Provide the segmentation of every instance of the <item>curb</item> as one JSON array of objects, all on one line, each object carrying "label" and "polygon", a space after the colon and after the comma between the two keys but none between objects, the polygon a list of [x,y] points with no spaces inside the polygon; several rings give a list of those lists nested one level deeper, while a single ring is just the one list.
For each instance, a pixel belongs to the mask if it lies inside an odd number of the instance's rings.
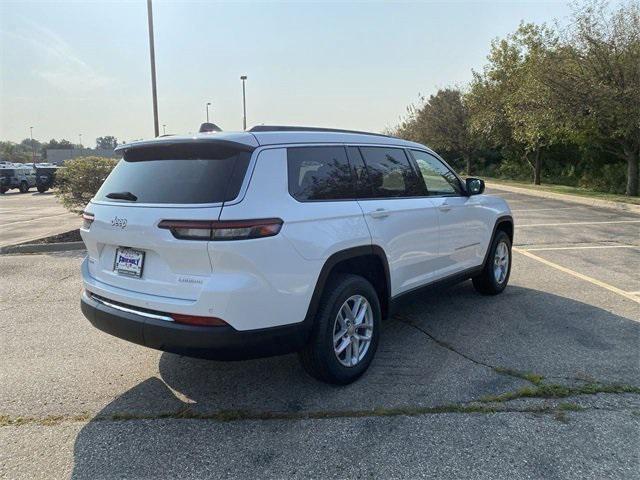
[{"label": "curb", "polygon": [[640,214],[640,205],[601,199],[596,199],[574,195],[550,192],[522,187],[518,187],[494,182],[487,182],[486,185],[488,187],[515,193],[520,193],[543,198],[556,199],[590,206],[615,209],[621,211]]},{"label": "curb", "polygon": [[27,244],[11,245],[0,248],[0,254],[29,253],[37,253],[58,252],[67,251],[82,250],[86,248],[82,241],[75,242],[67,242],[43,244]]}]

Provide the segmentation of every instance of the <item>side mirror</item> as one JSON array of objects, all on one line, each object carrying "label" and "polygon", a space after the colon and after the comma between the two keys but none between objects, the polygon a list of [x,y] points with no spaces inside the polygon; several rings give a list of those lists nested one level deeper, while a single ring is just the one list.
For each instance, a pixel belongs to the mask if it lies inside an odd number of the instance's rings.
[{"label": "side mirror", "polygon": [[485,189],[485,184],[483,180],[478,178],[472,178],[466,178],[466,191],[469,196],[474,195],[482,194]]}]

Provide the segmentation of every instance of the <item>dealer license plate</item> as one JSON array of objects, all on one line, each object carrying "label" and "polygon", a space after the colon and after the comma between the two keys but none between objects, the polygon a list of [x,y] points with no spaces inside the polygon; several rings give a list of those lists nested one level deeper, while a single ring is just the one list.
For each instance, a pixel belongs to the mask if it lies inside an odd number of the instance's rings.
[{"label": "dealer license plate", "polygon": [[142,274],[145,252],[129,248],[120,247],[116,249],[115,261],[114,264],[114,269],[118,274],[140,278]]}]

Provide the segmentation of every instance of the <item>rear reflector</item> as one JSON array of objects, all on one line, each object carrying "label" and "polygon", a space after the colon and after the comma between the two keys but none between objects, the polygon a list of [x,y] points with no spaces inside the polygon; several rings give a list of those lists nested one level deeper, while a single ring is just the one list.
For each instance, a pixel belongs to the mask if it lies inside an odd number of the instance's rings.
[{"label": "rear reflector", "polygon": [[176,323],[198,326],[228,326],[228,324],[221,319],[214,317],[208,317],[188,315],[178,314],[170,314]]},{"label": "rear reflector", "polygon": [[278,218],[269,218],[267,219],[243,220],[217,221],[211,221],[167,220],[163,220],[159,223],[158,227],[162,229],[169,229],[175,238],[195,240],[210,240],[214,241],[237,240],[260,238],[273,236],[278,234],[283,224],[283,220]]}]

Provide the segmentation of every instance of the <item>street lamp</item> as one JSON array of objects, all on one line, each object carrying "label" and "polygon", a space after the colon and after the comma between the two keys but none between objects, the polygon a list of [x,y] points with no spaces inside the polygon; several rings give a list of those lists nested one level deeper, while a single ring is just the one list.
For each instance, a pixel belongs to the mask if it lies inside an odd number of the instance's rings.
[{"label": "street lamp", "polygon": [[247,125],[246,120],[246,101],[245,84],[247,77],[246,75],[242,75],[240,78],[242,82],[243,103],[243,130],[246,130]]},{"label": "street lamp", "polygon": [[35,146],[33,140],[33,126],[31,126],[30,129],[30,135],[32,150],[32,163],[35,164]]},{"label": "street lamp", "polygon": [[153,23],[152,0],[147,0],[148,22],[149,35],[150,55],[151,69],[152,91],[154,122],[154,131],[155,137],[159,136],[158,107],[157,102],[156,74],[155,61],[155,51],[154,44]]},{"label": "street lamp", "polygon": [[208,124],[209,122],[209,107],[211,104],[211,102],[207,102],[206,105],[206,120]]}]

